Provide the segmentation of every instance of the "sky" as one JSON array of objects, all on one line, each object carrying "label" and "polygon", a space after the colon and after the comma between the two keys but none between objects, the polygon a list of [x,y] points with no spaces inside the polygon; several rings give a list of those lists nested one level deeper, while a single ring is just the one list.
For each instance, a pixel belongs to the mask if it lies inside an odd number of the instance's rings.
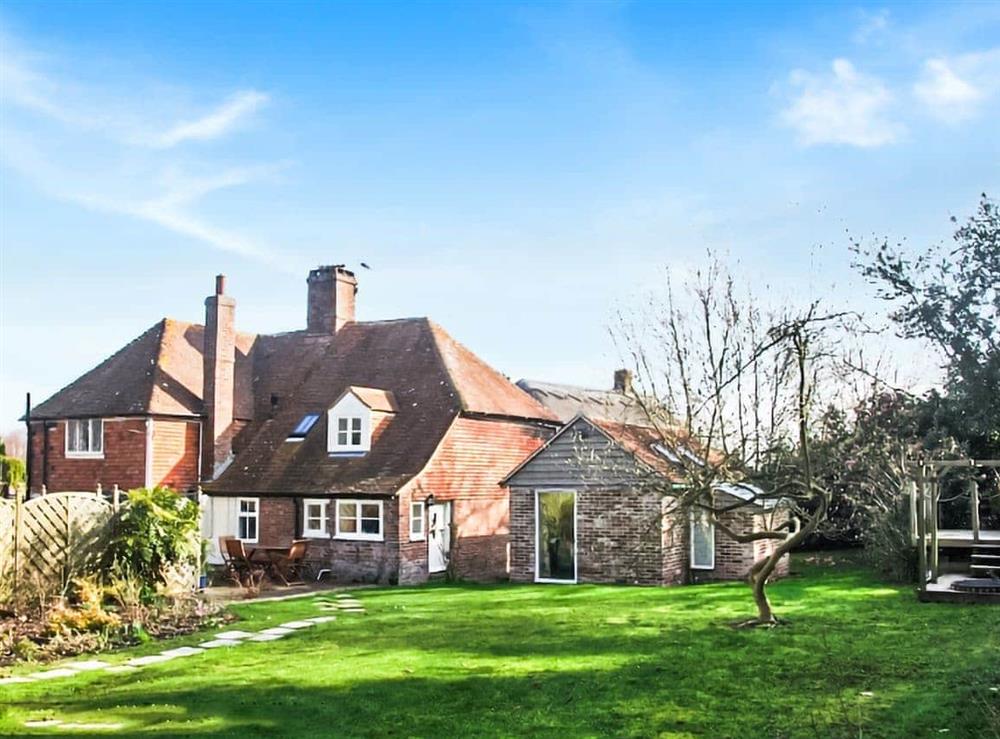
[{"label": "sky", "polygon": [[[1000,193],[1000,3],[803,3],[247,3],[5,2],[0,7],[0,431],[16,425],[28,390],[40,402],[165,316],[200,323],[216,273],[225,273],[241,330],[273,333],[305,326],[305,273],[318,264],[343,263],[358,269],[360,321],[427,315],[508,376],[607,387],[621,358],[612,338],[617,315],[661,290],[665,272],[691,274],[712,250],[724,255],[738,275],[768,300],[798,304],[815,296],[876,315],[885,310],[851,266],[850,238],[888,238],[917,248],[947,239],[983,193]],[[896,349],[917,383],[934,381],[934,360],[910,345]]]}]

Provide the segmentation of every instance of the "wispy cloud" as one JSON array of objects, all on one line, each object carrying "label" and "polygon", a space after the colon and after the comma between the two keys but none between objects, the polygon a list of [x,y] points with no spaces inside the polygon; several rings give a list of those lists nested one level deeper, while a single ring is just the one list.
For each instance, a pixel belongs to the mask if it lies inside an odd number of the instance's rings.
[{"label": "wispy cloud", "polygon": [[1000,84],[1000,47],[985,52],[969,53],[950,58],[939,57],[926,60],[919,78],[913,88],[914,95],[935,116],[950,123],[957,123],[975,117],[984,101],[995,94]]},{"label": "wispy cloud", "polygon": [[853,40],[859,44],[864,44],[882,35],[889,28],[890,12],[887,8],[883,8],[876,11],[860,10],[858,14],[859,20],[857,27],[853,35]]},{"label": "wispy cloud", "polygon": [[793,71],[788,79],[793,92],[791,100],[781,115],[782,122],[797,132],[799,142],[805,146],[836,144],[867,148],[878,147],[896,142],[905,130],[904,126],[891,118],[891,107],[894,97],[884,83],[878,78],[860,73],[849,60],[840,58],[833,61],[830,74],[815,74],[800,70]]},{"label": "wispy cloud", "polygon": [[[218,225],[196,211],[207,196],[218,191],[268,181],[288,163],[235,166],[214,162],[210,151],[201,146],[195,159],[185,155],[183,167],[173,152],[187,142],[220,140],[246,124],[269,100],[269,95],[253,89],[234,92],[213,110],[201,116],[191,115],[185,104],[174,101],[158,105],[155,114],[145,112],[145,105],[130,94],[103,84],[86,84],[68,73],[43,72],[44,62],[65,62],[40,55],[3,32],[0,56],[0,126],[4,141],[0,161],[51,198],[80,205],[91,210],[141,219],[216,249],[281,266],[277,251],[253,238]],[[162,119],[180,121],[164,125]]]},{"label": "wispy cloud", "polygon": [[159,148],[168,148],[186,141],[205,141],[221,137],[233,130],[241,121],[250,116],[269,101],[269,96],[256,90],[236,92],[225,102],[209,114],[192,121],[183,121],[177,124],[164,133],[152,139],[151,144]]}]

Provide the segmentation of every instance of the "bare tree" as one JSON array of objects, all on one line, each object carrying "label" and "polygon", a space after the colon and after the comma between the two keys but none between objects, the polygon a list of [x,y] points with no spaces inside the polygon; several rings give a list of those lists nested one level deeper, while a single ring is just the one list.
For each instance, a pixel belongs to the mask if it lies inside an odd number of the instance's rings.
[{"label": "bare tree", "polygon": [[[677,469],[681,484],[654,475],[642,485],[656,487],[669,502],[665,513],[704,510],[722,534],[740,543],[768,542],[765,555],[758,559],[747,574],[758,612],[746,625],[774,625],[780,623],[770,604],[766,588],[784,556],[818,528],[827,515],[831,497],[817,477],[811,453],[814,408],[831,404],[840,390],[837,338],[851,315],[825,312],[817,302],[799,310],[765,313],[760,302],[738,291],[733,279],[715,257],[707,270],[695,274],[681,294],[669,277],[665,296],[653,298],[638,315],[622,318],[615,339],[636,370],[635,400],[660,442],[656,446]],[[728,522],[736,511],[753,512],[760,523],[749,530],[738,530]],[[736,482],[744,483],[741,497],[718,494]]]},{"label": "bare tree", "polygon": [[16,428],[3,433],[1,438],[7,456],[22,459],[26,459],[26,451],[27,447],[26,440],[26,431],[22,428]]}]

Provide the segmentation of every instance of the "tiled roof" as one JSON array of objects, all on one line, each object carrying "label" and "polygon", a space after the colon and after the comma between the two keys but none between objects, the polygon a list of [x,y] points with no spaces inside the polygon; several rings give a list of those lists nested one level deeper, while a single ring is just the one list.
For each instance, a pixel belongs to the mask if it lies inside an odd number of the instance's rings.
[{"label": "tiled roof", "polygon": [[[160,415],[195,416],[202,414],[202,352],[204,333],[202,326],[165,318],[155,324],[106,360],[32,409],[32,418],[47,419],[75,417],[155,414]],[[248,388],[252,378],[249,357],[256,336],[239,334],[237,339],[236,380],[238,388]],[[248,418],[252,411],[249,393],[243,392],[243,403],[237,403],[236,414],[238,418]]]},{"label": "tiled roof", "polygon": [[354,386],[350,386],[346,392],[350,392],[354,395],[371,410],[381,412],[387,412],[394,413],[398,410],[398,406],[392,393],[381,389]]},{"label": "tiled roof", "polygon": [[[392,494],[424,468],[456,416],[460,413],[553,422],[553,415],[429,321],[423,318],[348,324],[335,335],[318,342],[308,333],[259,338],[259,349],[266,357],[267,367],[281,367],[289,373],[280,378],[255,361],[256,373],[270,383],[268,391],[257,390],[257,396],[275,394],[279,399],[274,411],[259,415],[241,435],[242,447],[236,450],[235,459],[217,480],[205,487],[210,492],[246,493],[346,492]],[[327,450],[327,419],[325,411],[351,387],[385,393],[398,409],[373,436],[371,451],[360,457],[330,455]],[[322,415],[301,443],[286,443],[287,435],[307,412]]]},{"label": "tiled roof", "polygon": [[578,415],[584,415],[591,419],[602,419],[621,424],[642,425],[650,425],[646,414],[634,398],[620,391],[591,389],[570,385],[521,379],[517,382],[518,386],[552,411],[564,424]]},{"label": "tiled roof", "polygon": [[656,450],[657,446],[662,445],[663,441],[661,434],[653,427],[622,424],[588,417],[587,420],[597,427],[634,457],[651,469],[672,482],[683,482],[683,472],[681,466],[673,462],[664,454]]}]

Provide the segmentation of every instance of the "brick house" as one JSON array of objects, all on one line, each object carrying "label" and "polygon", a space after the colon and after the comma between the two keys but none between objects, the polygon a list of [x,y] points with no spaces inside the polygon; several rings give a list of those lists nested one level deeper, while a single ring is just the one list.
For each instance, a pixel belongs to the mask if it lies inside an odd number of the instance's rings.
[{"label": "brick house", "polygon": [[418,582],[450,565],[461,578],[492,579],[507,575],[508,498],[496,482],[549,438],[558,425],[555,415],[426,318],[364,322],[355,320],[357,279],[341,266],[327,266],[309,272],[306,329],[270,335],[237,332],[234,301],[219,276],[215,293],[207,298],[204,326],[163,319],[117,353],[31,411],[29,443],[33,491],[58,490],[167,485],[183,491],[204,490],[203,532],[217,557],[217,537],[230,534],[256,545],[285,545],[297,537],[310,539],[309,557],[344,581]]},{"label": "brick house", "polygon": [[[708,512],[671,511],[671,499],[662,492],[682,483],[675,454],[685,452],[664,448],[661,435],[648,422],[632,399],[628,373],[619,370],[611,392],[520,380],[519,385],[565,420],[565,426],[502,481],[510,490],[510,579],[517,582],[577,582],[664,585],[744,578],[755,561],[773,550],[773,539],[742,544],[721,533],[718,537]],[[768,503],[747,505],[722,514],[721,520],[735,532],[749,533],[786,519],[787,512]],[[754,489],[742,484],[722,484],[715,491],[716,505],[753,500]],[[787,575],[788,557],[783,559],[774,576]]]}]

